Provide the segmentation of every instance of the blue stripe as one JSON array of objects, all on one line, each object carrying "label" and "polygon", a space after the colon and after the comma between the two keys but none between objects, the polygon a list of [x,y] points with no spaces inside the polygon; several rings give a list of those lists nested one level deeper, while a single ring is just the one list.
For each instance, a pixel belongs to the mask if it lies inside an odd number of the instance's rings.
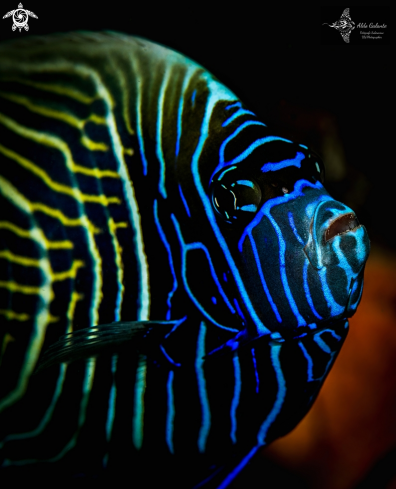
[{"label": "blue stripe", "polygon": [[314,336],[314,340],[323,351],[329,354],[332,354],[332,352],[330,348],[323,340],[320,336],[319,334]]},{"label": "blue stripe", "polygon": [[178,186],[180,195],[185,208],[187,213],[188,217],[191,217],[190,211],[187,203],[183,194],[180,184]]},{"label": "blue stripe", "polygon": [[170,370],[167,383],[167,406],[166,429],[166,442],[168,446],[169,450],[173,455],[174,452],[173,439],[174,423],[174,419],[175,413],[174,404],[173,385],[174,371]]},{"label": "blue stripe", "polygon": [[332,294],[329,286],[326,279],[327,269],[324,267],[318,270],[318,275],[321,282],[321,288],[326,300],[327,304],[330,309],[332,318],[333,317],[343,314],[345,309],[345,305],[343,306],[337,303],[334,298]]},{"label": "blue stripe", "polygon": [[283,141],[287,143],[293,143],[286,139],[280,137],[272,136],[268,136],[263,138],[257,139],[251,144],[239,155],[233,159],[224,163],[229,165],[238,163],[246,159],[250,155],[251,155],[254,150],[263,145],[270,142],[275,141]]},{"label": "blue stripe", "polygon": [[291,227],[296,238],[304,248],[305,244],[304,241],[303,241],[298,232],[295,225],[293,217],[293,214],[289,211],[288,213],[289,223]]},{"label": "blue stripe", "polygon": [[256,453],[260,447],[261,446],[255,446],[242,460],[227,476],[223,481],[216,489],[226,489],[229,485],[241,471],[248,463],[251,459]]},{"label": "blue stripe", "polygon": [[187,318],[187,316],[186,316],[179,320],[177,320],[177,322],[173,327],[170,332],[165,335],[165,338],[167,338],[183,323]]},{"label": "blue stripe", "polygon": [[[350,284],[350,280],[355,274],[352,269],[349,263],[347,258],[344,253],[340,248],[340,244],[342,237],[340,236],[336,236],[333,241],[333,245],[332,247],[339,261],[338,267],[343,268],[348,278],[347,288],[349,288]],[[356,239],[351,232],[349,234],[349,238],[354,239],[356,245]]]},{"label": "blue stripe", "polygon": [[269,427],[270,427],[275,420],[279,413],[283,405],[285,399],[286,391],[286,385],[279,359],[280,351],[282,345],[271,345],[271,356],[272,364],[274,368],[276,375],[278,383],[278,390],[275,402],[273,407],[266,419],[259,429],[257,440],[259,445],[264,445]]},{"label": "blue stripe", "polygon": [[245,318],[243,313],[235,297],[234,299],[234,303],[236,307],[236,309],[239,315],[243,320],[246,325],[246,318]]},{"label": "blue stripe", "polygon": [[305,258],[303,272],[303,276],[304,290],[307,301],[311,309],[314,314],[319,320],[323,319],[316,310],[315,306],[314,306],[312,298],[310,292],[308,280],[308,266],[309,262],[308,258]]},{"label": "blue stripe", "polygon": [[[215,103],[219,100],[229,100],[235,95],[228,90],[217,88],[211,93],[211,84],[209,84],[209,97],[201,127],[201,135],[199,141],[192,158],[191,169],[197,191],[204,206],[205,212],[219,244],[224,253],[230,270],[233,275],[241,296],[249,312],[253,322],[259,335],[267,334],[271,333],[264,325],[253,308],[249,297],[244,286],[238,270],[236,266],[226,243],[218,226],[212,205],[203,187],[198,167],[199,161],[204,144],[208,137],[208,130],[211,113]],[[250,123],[253,124],[252,120]]]},{"label": "blue stripe", "polygon": [[174,361],[168,354],[163,346],[164,345],[160,345],[160,348],[162,352],[166,358],[170,363],[176,367],[180,367],[181,365],[181,364]]},{"label": "blue stripe", "polygon": [[229,136],[224,140],[220,147],[219,154],[219,163],[212,174],[211,179],[213,178],[213,176],[225,166],[229,164],[224,162],[224,154],[226,145],[240,133],[244,129],[249,126],[253,125],[257,125],[266,127],[264,123],[254,120],[249,120],[251,121],[246,121],[240,126]]},{"label": "blue stripe", "polygon": [[165,186],[165,170],[166,166],[162,148],[162,137],[163,115],[163,107],[165,90],[168,77],[164,75],[163,81],[161,85],[158,100],[157,124],[156,125],[156,153],[158,160],[160,164],[159,173],[159,191],[163,198],[167,198],[167,194]]},{"label": "blue stripe", "polygon": [[[115,416],[116,398],[116,392],[115,375],[117,368],[118,355],[113,355],[111,359],[112,384],[110,390],[108,406],[108,411],[106,423],[106,438],[108,444],[110,442],[114,421]],[[103,466],[106,467],[107,465],[109,455],[107,451],[103,459]]]},{"label": "blue stripe", "polygon": [[238,244],[238,248],[241,252],[243,241],[248,234],[249,238],[254,228],[259,225],[263,215],[267,217],[273,226],[278,238],[279,250],[279,260],[281,279],[285,293],[291,308],[298,322],[298,326],[302,326],[306,325],[306,322],[299,312],[295,301],[291,293],[287,278],[285,267],[285,252],[286,246],[280,229],[270,212],[272,208],[277,205],[283,205],[299,197],[304,195],[301,190],[305,187],[318,188],[318,181],[314,184],[305,180],[300,180],[296,182],[293,192],[271,199],[265,203],[249,225],[244,230]]},{"label": "blue stripe", "polygon": [[231,123],[237,118],[243,115],[247,114],[252,115],[254,116],[255,114],[254,113],[250,111],[245,109],[239,108],[235,113],[230,116],[227,120],[223,122],[222,127],[225,127]]},{"label": "blue stripe", "polygon": [[273,163],[268,163],[264,164],[260,171],[264,172],[273,171],[277,171],[284,168],[292,166],[297,166],[295,167],[301,168],[301,162],[304,158],[305,160],[305,155],[303,153],[297,152],[297,153],[294,159],[284,160],[279,162]]},{"label": "blue stripe", "polygon": [[235,444],[237,441],[236,437],[237,423],[236,413],[239,403],[241,388],[241,372],[240,368],[239,357],[235,351],[233,358],[234,370],[234,379],[235,383],[234,388],[234,393],[231,405],[230,415],[231,417],[231,434],[230,434],[232,442]]},{"label": "blue stripe", "polygon": [[202,320],[198,334],[197,345],[196,360],[195,365],[197,380],[199,397],[201,406],[202,417],[201,418],[201,424],[198,437],[198,449],[200,453],[205,452],[207,440],[209,434],[211,422],[211,416],[209,402],[206,387],[206,381],[203,368],[205,352],[205,345],[206,325]]},{"label": "blue stripe", "polygon": [[232,167],[228,167],[222,171],[220,175],[218,177],[218,181],[220,181],[226,173],[232,170],[237,168],[237,166],[230,166]]},{"label": "blue stripe", "polygon": [[[196,298],[189,287],[186,275],[186,253],[190,245],[185,245],[183,238],[181,233],[180,226],[174,214],[171,214],[171,218],[174,224],[177,235],[180,243],[182,254],[182,276],[185,289],[192,300],[196,306],[202,313],[205,317],[215,325],[220,328],[229,331],[238,333],[240,331],[234,328],[230,328],[220,324],[213,318],[209,314],[201,305]],[[192,245],[198,245],[201,243],[195,243]]]},{"label": "blue stripe", "polygon": [[141,95],[140,90],[141,89],[137,88],[137,97],[136,106],[137,110],[136,115],[137,113],[136,128],[137,136],[139,144],[139,149],[143,167],[143,175],[146,176],[147,174],[147,170],[148,166],[145,154],[144,143],[144,139],[142,133],[142,128],[141,105]]},{"label": "blue stripe", "polygon": [[218,290],[222,296],[225,302],[233,315],[236,311],[229,301],[227,296],[224,291],[218,278],[215,270],[209,253],[206,247],[200,242],[195,242],[197,243],[193,243],[186,245],[187,251],[194,249],[202,249],[206,255],[210,268],[212,277],[216,285]]},{"label": "blue stripe", "polygon": [[260,259],[255,242],[252,236],[249,234],[249,238],[253,252],[256,264],[256,267],[259,274],[262,286],[273,311],[276,316],[278,322],[281,323],[282,319],[279,313],[276,305],[273,300],[265,280],[262,269]]},{"label": "blue stripe", "polygon": [[175,291],[176,291],[178,284],[175,272],[172,255],[171,249],[161,226],[159,222],[158,213],[158,208],[157,199],[154,202],[154,217],[157,228],[162,241],[167,251],[169,260],[169,264],[171,271],[173,279],[173,286],[171,291],[169,292],[167,301],[168,309],[166,316],[166,319],[169,320],[171,316],[171,300]]},{"label": "blue stripe", "polygon": [[[286,248],[286,244],[283,237],[281,230],[275,220],[272,216],[270,212],[271,207],[279,203],[279,202],[282,197],[271,200],[268,206],[268,212],[267,209],[262,213],[265,213],[271,222],[275,230],[276,234],[278,238],[279,250],[279,263],[281,278],[284,290],[290,306],[297,320],[299,326],[306,326],[306,321],[300,313],[289,286],[286,271],[285,254]],[[265,203],[264,207],[267,207]]]},{"label": "blue stripe", "polygon": [[234,107],[240,107],[242,106],[241,102],[237,101],[239,102],[236,102],[225,107],[225,110],[228,110]]},{"label": "blue stripe", "polygon": [[304,355],[307,361],[307,379],[309,383],[310,381],[314,380],[313,378],[313,372],[312,374],[313,363],[312,358],[311,358],[303,344],[300,341],[298,344],[303,352]]},{"label": "blue stripe", "polygon": [[257,364],[255,354],[255,350],[253,347],[251,350],[252,354],[252,358],[254,367],[256,383],[256,393],[260,392],[259,391],[259,377],[257,369]]},{"label": "blue stripe", "polygon": [[239,185],[243,185],[252,188],[254,188],[254,185],[252,181],[246,180],[239,180],[231,184],[231,187],[233,187],[237,184]]}]

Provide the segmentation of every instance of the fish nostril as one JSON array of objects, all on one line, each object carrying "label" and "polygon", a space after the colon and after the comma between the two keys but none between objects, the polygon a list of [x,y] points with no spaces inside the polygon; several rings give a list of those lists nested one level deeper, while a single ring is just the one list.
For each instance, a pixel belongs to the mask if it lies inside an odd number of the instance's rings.
[{"label": "fish nostril", "polygon": [[344,234],[349,232],[357,228],[360,224],[355,214],[354,213],[350,213],[342,216],[333,221],[330,225],[326,230],[324,234],[325,242],[326,243],[336,236]]}]

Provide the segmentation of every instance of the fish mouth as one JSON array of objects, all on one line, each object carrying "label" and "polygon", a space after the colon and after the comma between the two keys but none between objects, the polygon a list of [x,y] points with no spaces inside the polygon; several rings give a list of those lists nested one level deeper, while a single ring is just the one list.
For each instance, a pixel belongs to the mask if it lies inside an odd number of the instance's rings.
[{"label": "fish mouth", "polygon": [[354,230],[360,226],[360,224],[355,214],[353,213],[348,213],[340,216],[333,220],[329,226],[325,231],[324,236],[324,240],[325,244],[334,238],[334,237],[342,235]]}]

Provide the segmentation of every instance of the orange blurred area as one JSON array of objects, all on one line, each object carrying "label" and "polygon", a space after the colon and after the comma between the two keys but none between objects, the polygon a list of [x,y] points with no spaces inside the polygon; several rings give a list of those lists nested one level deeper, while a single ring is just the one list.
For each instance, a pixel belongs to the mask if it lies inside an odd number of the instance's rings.
[{"label": "orange blurred area", "polygon": [[[350,321],[350,331],[336,362],[310,412],[290,434],[278,440],[263,450],[257,463],[264,467],[277,467],[278,471],[286,472],[299,483],[298,487],[333,489],[348,489],[360,487],[396,488],[396,456],[393,456],[393,468],[385,484],[374,482],[383,471],[380,460],[391,450],[396,447],[396,254],[373,245],[366,267],[363,297],[356,314]],[[264,476],[262,485],[256,486],[265,488],[280,487],[272,484],[266,486]],[[375,480],[372,485],[364,484],[368,477]],[[293,484],[287,487],[297,487]]]}]

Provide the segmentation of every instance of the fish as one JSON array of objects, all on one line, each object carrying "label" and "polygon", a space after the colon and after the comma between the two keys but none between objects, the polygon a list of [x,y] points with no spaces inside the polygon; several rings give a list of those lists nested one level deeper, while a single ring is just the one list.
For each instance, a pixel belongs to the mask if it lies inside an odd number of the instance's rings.
[{"label": "fish", "polygon": [[364,268],[371,247],[367,231],[350,208],[331,197],[325,189],[325,168],[322,159],[307,146],[274,134],[237,96],[200,65],[176,51],[143,38],[115,32],[87,32],[82,31],[1,42],[0,48],[0,478],[14,481],[21,477],[49,480],[103,479],[147,487],[160,483],[185,488],[227,488],[263,447],[292,430],[310,409],[348,333],[348,318],[355,313],[362,296]]},{"label": "fish", "polygon": [[338,30],[343,38],[344,42],[349,43],[351,31],[355,28],[355,23],[351,19],[349,11],[351,9],[345,8],[339,20],[330,25],[331,24],[324,23],[321,25],[328,25]]}]

